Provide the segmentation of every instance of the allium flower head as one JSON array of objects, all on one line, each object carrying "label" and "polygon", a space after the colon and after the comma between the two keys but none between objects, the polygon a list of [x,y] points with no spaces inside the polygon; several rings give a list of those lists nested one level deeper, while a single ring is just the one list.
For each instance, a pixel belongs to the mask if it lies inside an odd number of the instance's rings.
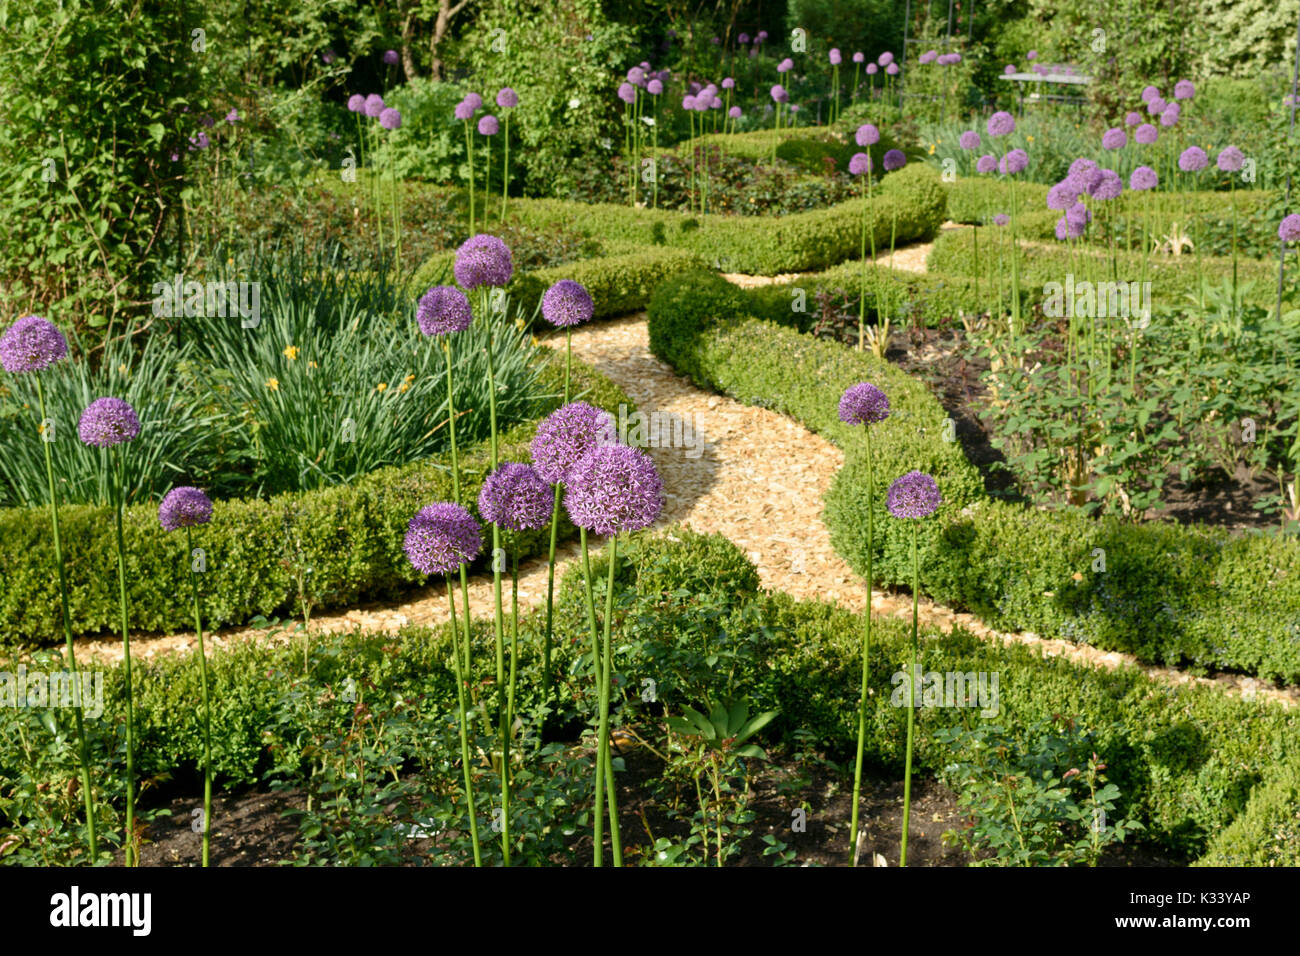
[{"label": "allium flower head", "polygon": [[474,111],[468,102],[463,100],[457,104],[454,110],[454,115],[457,120],[466,121],[472,118]]},{"label": "allium flower head", "polygon": [[930,63],[937,59],[939,55],[936,50],[931,49],[921,54],[918,60],[919,63],[923,65]]},{"label": "allium flower head", "polygon": [[1027,59],[1031,61],[1035,60],[1038,55],[1037,49],[1031,49],[1027,54]]},{"label": "allium flower head", "polygon": [[1112,150],[1120,149],[1127,145],[1127,135],[1124,129],[1116,127],[1109,129],[1103,134],[1102,141],[1103,149]]},{"label": "allium flower head", "polygon": [[1179,155],[1178,165],[1181,170],[1187,172],[1201,171],[1208,166],[1208,157],[1204,150],[1196,146],[1190,146]]},{"label": "allium flower head", "polygon": [[750,36],[746,33],[740,33],[737,38],[737,43],[740,45],[748,45],[750,41]]},{"label": "allium flower head", "polygon": [[366,98],[360,94],[352,94],[347,101],[347,109],[352,112],[362,112],[364,108]]},{"label": "allium flower head", "polygon": [[1055,222],[1055,235],[1058,240],[1063,241],[1070,237],[1070,228],[1066,219],[1063,215]]},{"label": "allium flower head", "polygon": [[1158,88],[1152,85],[1145,86],[1141,93],[1141,99],[1143,103],[1148,103],[1154,98],[1159,97],[1159,92]]},{"label": "allium flower head", "polygon": [[1283,218],[1279,225],[1278,232],[1279,238],[1284,242],[1289,242],[1300,239],[1300,214],[1294,213]]},{"label": "allium flower head", "polygon": [[943,501],[935,479],[928,474],[918,471],[912,471],[896,479],[890,486],[887,498],[887,508],[894,517],[901,518],[921,519],[934,513]]},{"label": "allium flower head", "polygon": [[0,364],[7,371],[15,374],[42,370],[66,356],[67,352],[66,339],[53,323],[41,317],[30,315],[18,319],[0,338]]},{"label": "allium flower head", "polygon": [[721,89],[731,89],[735,87],[735,80],[731,77],[727,77],[722,80],[721,85]]},{"label": "allium flower head", "polygon": [[990,136],[995,137],[1006,135],[1015,130],[1015,118],[1007,111],[997,111],[987,121],[987,131]]},{"label": "allium flower head", "polygon": [[855,140],[858,146],[867,147],[876,144],[880,139],[880,131],[875,125],[868,123],[859,126],[855,134]]},{"label": "allium flower head", "polygon": [[457,283],[467,291],[481,286],[504,287],[509,283],[513,273],[513,259],[509,248],[500,238],[486,234],[478,234],[465,242],[458,250],[453,270]]},{"label": "allium flower head", "polygon": [[1090,196],[1099,200],[1109,200],[1117,198],[1121,195],[1123,188],[1122,178],[1111,169],[1099,169],[1092,172],[1087,189]]},{"label": "allium flower head", "polygon": [[1176,100],[1187,100],[1193,98],[1196,92],[1194,84],[1190,81],[1185,79],[1177,82],[1174,88],[1174,96]]},{"label": "allium flower head", "polygon": [[1140,113],[1136,111],[1130,111],[1126,113],[1125,120],[1125,125],[1129,127],[1138,126],[1142,121],[1142,117]]},{"label": "allium flower head", "polygon": [[864,62],[865,58],[864,52],[853,52],[852,59],[855,64],[860,64]]},{"label": "allium flower head", "polygon": [[710,105],[714,109],[720,109],[724,105],[723,101],[720,97],[714,96]]},{"label": "allium flower head", "polygon": [[1161,126],[1170,127],[1176,124],[1180,116],[1180,106],[1176,103],[1168,105],[1159,115],[1159,122]]},{"label": "allium flower head", "polygon": [[1158,184],[1158,177],[1155,171],[1147,166],[1138,166],[1133,171],[1130,177],[1130,189],[1137,191],[1143,191],[1155,188]]},{"label": "allium flower head", "polygon": [[998,161],[996,157],[990,154],[986,154],[977,159],[976,170],[980,173],[989,173],[997,169],[998,165]]},{"label": "allium flower head", "polygon": [[900,71],[898,64],[894,62],[890,62],[885,68],[885,72],[890,76],[897,75]]},{"label": "allium flower head", "polygon": [[1012,64],[1007,64],[1004,68],[1004,74],[1012,74],[1016,72],[1016,67]]},{"label": "allium flower head", "polygon": [[682,105],[682,109],[686,111],[695,111],[695,101],[694,97],[690,95],[683,96]]},{"label": "allium flower head", "polygon": [[869,155],[865,153],[859,152],[851,156],[848,166],[848,170],[851,175],[859,176],[867,172],[871,169],[871,161]]},{"label": "allium flower head", "polygon": [[757,34],[756,38],[756,42],[760,44],[764,42],[768,39],[769,34],[764,30],[760,30]]},{"label": "allium flower head", "polygon": [[496,102],[499,108],[513,108],[517,106],[519,101],[518,95],[514,89],[509,87],[505,87],[500,90],[496,96]]},{"label": "allium flower head", "polygon": [[886,419],[890,413],[889,401],[885,393],[873,384],[862,382],[849,387],[843,394],[839,403],[839,417],[842,422],[855,425],[860,424],[868,425],[878,423]]},{"label": "allium flower head", "polygon": [[661,80],[656,77],[648,81],[646,87],[647,93],[654,96],[660,95],[663,91],[663,84]]},{"label": "allium flower head", "polygon": [[83,412],[78,423],[79,437],[85,444],[108,448],[133,439],[140,433],[140,423],[132,406],[123,400],[113,397],[95,399]]},{"label": "allium flower head", "polygon": [[1158,96],[1147,101],[1147,113],[1153,115],[1157,115],[1164,111],[1168,105],[1164,99]]},{"label": "allium flower head", "polygon": [[1079,196],[1086,188],[1079,178],[1072,176],[1067,177],[1049,189],[1046,199],[1047,208],[1064,212],[1077,202]]},{"label": "allium flower head", "polygon": [[590,320],[594,313],[594,303],[588,291],[578,282],[568,279],[562,279],[551,286],[542,297],[541,310],[543,317],[551,324],[557,327],[570,327]]},{"label": "allium flower head", "polygon": [[963,132],[959,138],[959,145],[964,150],[974,150],[980,147],[981,143],[981,138],[977,132],[972,130]]},{"label": "allium flower head", "polygon": [[465,96],[463,101],[468,104],[470,108],[473,112],[477,112],[483,105],[482,97],[478,94],[473,92],[469,92]]},{"label": "allium flower head", "polygon": [[1230,146],[1220,151],[1216,160],[1216,165],[1221,171],[1230,172],[1239,171],[1243,166],[1245,158],[1241,150],[1234,146]]},{"label": "allium flower head", "polygon": [[612,415],[585,402],[571,402],[554,411],[540,422],[530,447],[532,462],[539,475],[548,482],[554,484],[566,481],[569,470],[588,452],[597,447],[617,443],[615,424]]},{"label": "allium flower head", "polygon": [[1002,159],[999,164],[999,171],[1007,175],[1015,175],[1026,170],[1029,160],[1029,156],[1025,150],[1017,148],[1009,151]]},{"label": "allium flower head", "polygon": [[482,548],[482,535],[478,525],[466,509],[454,503],[443,502],[425,506],[409,522],[403,548],[412,566],[423,574],[450,574],[473,560]]},{"label": "allium flower head", "polygon": [[866,65],[865,70],[866,74],[873,75],[877,73],[879,68],[875,62],[871,62]]},{"label": "allium flower head", "polygon": [[574,524],[598,534],[608,535],[647,528],[659,517],[664,503],[662,481],[650,456],[641,449],[618,445],[606,445],[594,448],[577,461],[568,474],[564,499],[565,508]]},{"label": "allium flower head", "polygon": [[778,84],[772,87],[770,92],[773,100],[778,103],[784,103],[789,101],[789,95],[782,85]]},{"label": "allium flower head", "polygon": [[627,81],[637,86],[642,86],[645,82],[645,70],[639,66],[633,66],[628,70],[626,75]]},{"label": "allium flower head", "polygon": [[379,114],[379,122],[382,128],[392,131],[400,128],[402,121],[402,117],[400,111],[395,108],[387,107]]},{"label": "allium flower head", "polygon": [[385,51],[382,57],[383,62],[388,65],[396,65],[399,61],[398,51],[391,49]]},{"label": "allium flower head", "polygon": [[625,103],[630,105],[634,103],[636,99],[635,87],[629,82],[622,82],[617,89],[617,97]]},{"label": "allium flower head", "polygon": [[212,502],[206,494],[198,488],[190,486],[180,486],[169,491],[160,504],[158,514],[160,523],[164,530],[169,531],[206,524],[211,518],[213,509]]},{"label": "allium flower head", "polygon": [[886,171],[894,171],[903,167],[906,163],[906,156],[901,150],[895,149],[890,149],[885,154],[882,161],[882,165]]},{"label": "allium flower head", "polygon": [[1066,210],[1065,219],[1070,226],[1073,235],[1081,235],[1085,227],[1091,222],[1092,216],[1090,209],[1080,202]]},{"label": "allium flower head", "polygon": [[840,65],[842,61],[841,51],[837,48],[832,48],[829,52],[829,62],[833,65]]},{"label": "allium flower head", "polygon": [[882,68],[893,62],[894,57],[892,52],[886,51],[879,55],[877,62]]},{"label": "allium flower head", "polygon": [[739,119],[742,115],[741,107],[737,105],[733,105],[728,111],[728,116],[733,119]]},{"label": "allium flower head", "polygon": [[419,300],[416,314],[417,322],[422,333],[426,335],[442,335],[466,330],[471,323],[472,317],[471,307],[468,299],[462,291],[452,286],[436,286],[430,288]]},{"label": "allium flower head", "polygon": [[782,73],[790,71],[793,67],[793,59],[788,57],[779,62],[777,69],[778,73]]},{"label": "allium flower head", "polygon": [[1156,127],[1149,123],[1143,123],[1135,129],[1134,137],[1137,143],[1144,145],[1149,145],[1155,143],[1158,137],[1158,131]]},{"label": "allium flower head", "polygon": [[1009,215],[1000,213],[993,217],[993,223],[998,226],[1005,226],[1009,224],[1010,220]]},{"label": "allium flower head", "polygon": [[487,136],[495,136],[499,131],[499,122],[496,116],[487,113],[484,117],[480,118],[477,129],[480,135]]},{"label": "allium flower head", "polygon": [[484,519],[512,531],[537,530],[549,524],[553,505],[553,496],[551,488],[532,467],[526,464],[507,462],[486,477],[477,502]]},{"label": "allium flower head", "polygon": [[225,117],[226,122],[232,125],[240,120],[240,119],[237,109],[232,107],[232,108]]},{"label": "allium flower head", "polygon": [[378,118],[385,107],[384,101],[381,95],[377,94],[371,94],[365,98],[362,112],[368,117],[373,119]]}]

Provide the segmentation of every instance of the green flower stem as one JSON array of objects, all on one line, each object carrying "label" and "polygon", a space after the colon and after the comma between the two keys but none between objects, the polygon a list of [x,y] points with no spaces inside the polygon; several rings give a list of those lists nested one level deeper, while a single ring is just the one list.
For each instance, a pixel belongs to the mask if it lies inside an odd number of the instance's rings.
[{"label": "green flower stem", "polygon": [[[73,675],[73,685],[77,691],[77,704],[74,708],[74,718],[78,744],[81,785],[86,814],[91,865],[98,860],[95,809],[89,774],[89,762],[81,703],[83,699],[80,672],[76,663],[68,598],[66,571],[62,551],[57,492],[50,445],[42,433],[47,476],[53,537],[60,591],[62,620],[70,671]],[[47,418],[46,404],[42,382],[39,373],[35,376],[42,426]]]},{"label": "green flower stem", "polygon": [[1020,299],[1020,286],[1018,262],[1019,258],[1017,230],[1018,216],[1018,208],[1016,200],[1015,179],[1011,177],[1011,200],[1012,210],[1010,220],[1011,233],[1010,238],[1011,274],[1011,301],[1012,327],[1014,334],[1020,334],[1021,328]]},{"label": "green flower stem", "polygon": [[[372,170],[368,175],[372,203],[375,212],[377,248],[382,252],[383,242],[382,184],[376,171]],[[372,162],[377,151],[377,140],[372,126],[367,131],[368,136],[372,138],[371,147]]]},{"label": "green flower stem", "polygon": [[468,809],[468,813],[475,867],[482,866],[477,823],[477,811],[472,782],[467,732],[467,723],[465,693],[466,676],[462,672],[460,656],[456,646],[456,612],[451,580],[449,575],[446,582],[451,628],[451,639],[453,663],[457,688],[460,742],[464,782]]},{"label": "green flower stem", "polygon": [[911,662],[909,668],[908,711],[905,762],[904,801],[900,858],[900,866],[906,866],[906,860],[910,811],[910,788],[913,746],[918,646],[919,563],[917,548],[918,529],[914,522],[912,531],[913,599],[912,629],[910,646],[911,652]]},{"label": "green flower stem", "polygon": [[468,175],[469,189],[469,233],[471,237],[475,234],[475,207],[472,139],[470,127],[470,120],[466,119],[464,123],[467,149],[467,160],[469,171]]},{"label": "green flower stem", "polygon": [[866,556],[867,560],[867,574],[866,578],[867,596],[866,620],[862,646],[862,663],[858,734],[855,767],[853,800],[851,818],[850,857],[851,865],[855,859],[858,833],[859,808],[866,725],[869,672],[868,659],[871,634],[874,538],[873,531],[874,493],[870,439],[870,423],[865,426],[866,454],[867,530]]},{"label": "green flower stem", "polygon": [[[611,840],[615,866],[622,866],[621,852],[616,807],[616,795],[612,766],[605,760],[606,750],[598,742],[597,747],[594,863],[597,867],[603,865],[603,824],[600,779],[604,777],[611,810]],[[591,635],[593,667],[598,692],[605,682],[599,638],[600,632],[596,621],[589,554],[585,528],[579,528],[583,562],[586,604]]]},{"label": "green flower stem", "polygon": [[192,529],[186,526],[187,551],[190,557],[190,576],[196,631],[198,638],[198,649],[202,704],[204,713],[203,741],[204,753],[204,790],[202,856],[202,866],[207,867],[209,863],[212,791],[211,734],[211,709],[208,684],[208,672],[201,618],[201,609],[197,576],[193,564],[193,552]]},{"label": "green flower stem", "polygon": [[[551,669],[553,637],[554,577],[558,532],[558,525],[563,487],[558,483],[554,486],[554,497],[548,556],[548,577],[543,674],[543,699],[548,699],[551,683]],[[564,404],[568,405],[570,397],[571,367],[572,362],[571,327],[566,327],[566,356],[564,390]]]},{"label": "green flower stem", "polygon": [[[860,280],[859,327],[858,350],[863,352],[864,346],[865,308],[865,292],[867,268],[866,257],[866,245],[867,219],[864,208],[864,214],[861,224],[859,257],[861,265]],[[862,179],[862,198],[865,206],[867,202],[867,194],[869,171]]]},{"label": "green flower stem", "polygon": [[[443,343],[446,360],[448,397],[449,435],[452,463],[453,496],[454,502],[461,505],[461,493],[459,463],[455,427],[455,415],[453,391],[453,362],[451,350],[451,340],[449,336]],[[472,675],[471,658],[471,622],[469,600],[468,577],[466,567],[462,564],[459,569],[463,597],[464,617],[463,650],[466,676]],[[455,640],[455,632],[453,628],[453,643]]]},{"label": "green flower stem", "polygon": [[120,620],[123,639],[126,713],[126,807],[125,862],[127,866],[139,866],[138,849],[135,844],[134,741],[133,696],[126,586],[123,517],[125,490],[124,455],[120,444],[115,451],[117,462],[115,496],[115,515],[120,613]]},{"label": "green flower stem", "polygon": [[[598,743],[598,764],[603,764],[607,782],[614,866],[622,867],[621,850],[617,812],[616,791],[613,785],[612,761],[609,743],[609,715],[612,673],[612,643],[611,634],[613,607],[614,582],[617,554],[617,534],[609,537],[609,569],[607,583],[599,704]],[[596,836],[596,865],[601,866],[602,836],[602,792],[597,777],[595,818]]]},{"label": "green flower stem", "polygon": [[492,137],[488,136],[485,140],[484,175],[484,185],[483,189],[484,201],[483,217],[485,222],[485,227],[489,216],[488,209],[489,198],[491,194],[490,174],[491,164],[491,147]]},{"label": "green flower stem", "polygon": [[506,111],[503,120],[503,147],[504,151],[503,166],[502,189],[501,222],[505,221],[508,199],[509,163],[509,111]]}]

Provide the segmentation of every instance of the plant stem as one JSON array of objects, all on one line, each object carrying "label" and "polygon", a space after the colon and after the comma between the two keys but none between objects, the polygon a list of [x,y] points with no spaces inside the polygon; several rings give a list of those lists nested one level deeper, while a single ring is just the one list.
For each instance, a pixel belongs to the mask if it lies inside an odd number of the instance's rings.
[{"label": "plant stem", "polygon": [[[509,779],[503,762],[508,758],[508,727],[506,722],[503,618],[502,595],[502,579],[500,526],[494,522],[492,526],[492,561],[494,596],[494,629],[496,660],[496,677],[503,765],[501,776],[502,798],[502,842],[505,865],[510,866],[509,837]],[[491,446],[490,456],[491,472],[498,469],[498,434],[496,408],[492,326],[488,290],[481,287],[481,309],[488,332],[487,357]]]},{"label": "plant stem", "polygon": [[900,867],[906,866],[906,859],[910,810],[910,790],[913,744],[917,666],[919,583],[919,564],[917,548],[918,528],[913,524],[912,532],[913,596],[913,616],[910,648],[911,652],[911,661],[909,667],[908,712],[905,763],[904,800],[900,860]]},{"label": "plant stem", "polygon": [[874,539],[873,532],[874,492],[870,438],[870,424],[865,426],[866,454],[867,530],[866,552],[867,560],[867,602],[865,627],[862,645],[862,664],[858,731],[852,811],[851,816],[850,852],[851,866],[856,864],[856,853],[862,770],[865,740],[869,670],[868,662],[871,633]]},{"label": "plant stem", "polygon": [[208,672],[201,618],[201,609],[197,575],[194,568],[194,553],[191,528],[186,526],[187,550],[189,554],[190,566],[189,573],[191,584],[198,649],[202,704],[204,713],[203,739],[204,757],[204,794],[202,850],[202,867],[209,867],[212,791],[211,732],[211,711],[208,682]]},{"label": "plant stem", "polygon": [[138,866],[138,849],[135,843],[134,743],[133,697],[126,587],[123,517],[125,490],[124,452],[119,444],[115,453],[117,461],[117,479],[115,491],[115,514],[120,614],[124,653],[124,671],[126,707],[126,809],[125,862],[126,866]]},{"label": "plant stem", "polygon": [[462,672],[460,656],[457,646],[456,623],[456,611],[451,579],[448,575],[446,583],[451,629],[451,645],[457,689],[460,739],[464,783],[468,807],[468,814],[475,867],[481,867],[481,853],[478,834],[476,802],[474,796],[470,767],[465,699],[465,676]]}]

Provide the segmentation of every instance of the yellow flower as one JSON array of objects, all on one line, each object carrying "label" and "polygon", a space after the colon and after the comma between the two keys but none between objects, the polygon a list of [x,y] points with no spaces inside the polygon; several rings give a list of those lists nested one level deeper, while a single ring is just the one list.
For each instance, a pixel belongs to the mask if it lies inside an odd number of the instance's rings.
[{"label": "yellow flower", "polygon": [[1031,135],[1027,135],[1026,139],[1028,143],[1033,143],[1035,138]]},{"label": "yellow flower", "polygon": [[409,374],[404,381],[409,384],[415,380],[416,376],[413,374]]},{"label": "yellow flower", "polygon": [[283,354],[290,360],[294,360],[298,357],[299,351],[298,347],[290,345],[283,350]]},{"label": "yellow flower", "polygon": [[308,364],[309,369],[314,369],[318,367],[316,362],[312,361],[309,361]]},{"label": "yellow flower", "polygon": [[929,148],[929,154],[934,154],[936,150],[936,144],[932,143]]},{"label": "yellow flower", "polygon": [[127,366],[123,363],[124,364],[119,364],[118,369],[119,373],[124,375],[127,374]]},{"label": "yellow flower", "polygon": [[403,393],[409,389],[410,387],[409,383],[404,382],[399,388],[399,393]]},{"label": "yellow flower", "polygon": [[378,392],[383,392],[388,387],[386,383],[380,383],[374,388]]},{"label": "yellow flower", "polygon": [[269,378],[266,383],[266,387],[274,391],[278,390],[279,384],[278,379],[274,378]]}]

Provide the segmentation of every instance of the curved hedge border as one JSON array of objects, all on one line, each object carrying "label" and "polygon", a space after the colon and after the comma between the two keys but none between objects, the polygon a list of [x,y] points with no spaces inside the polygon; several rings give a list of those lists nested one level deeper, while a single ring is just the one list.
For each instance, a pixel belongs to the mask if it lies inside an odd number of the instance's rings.
[{"label": "curved hedge border", "polygon": [[[364,600],[392,598],[422,579],[405,559],[400,544],[412,514],[431,501],[452,499],[449,453],[423,462],[377,470],[352,484],[270,498],[216,501],[212,522],[195,535],[196,546],[205,548],[207,569],[203,579],[205,624],[212,627],[245,622],[255,616],[297,612],[297,586],[292,568],[282,561],[301,547],[301,565],[312,570],[306,581],[318,608],[342,607]],[[62,639],[58,586],[48,509],[0,509],[0,565],[7,572],[0,580],[0,643],[56,643]],[[153,632],[192,628],[184,535],[162,533],[155,502],[126,508],[124,522],[131,627]],[[116,544],[111,510],[96,506],[66,505],[60,511],[73,631],[78,635],[113,630],[117,621]],[[584,400],[616,412],[620,404],[634,407],[625,392],[600,373],[575,361],[573,395],[590,389]],[[489,467],[488,441],[461,450],[463,500],[473,503]],[[527,461],[536,422],[523,422],[499,436],[502,461]],[[563,379],[562,363],[548,362],[542,383],[556,394],[542,409],[541,416],[559,406]],[[541,553],[548,530],[521,535],[520,544],[528,554]],[[570,537],[576,530],[563,518],[561,531]]]},{"label": "curved hedge border", "polygon": [[[1116,519],[1026,509],[987,498],[978,471],[966,461],[958,444],[942,441],[945,411],[923,385],[875,357],[751,317],[746,292],[703,272],[668,281],[656,291],[649,308],[651,351],[685,375],[747,403],[776,408],[845,448],[845,462],[826,495],[824,516],[834,546],[860,575],[865,570],[865,467],[862,431],[839,423],[836,407],[844,387],[865,379],[882,386],[896,412],[872,432],[875,472],[883,482],[914,468],[933,473],[945,497],[937,518],[923,523],[922,589],[940,603],[971,610],[995,627],[1036,632],[1132,653],[1144,661],[1235,669],[1286,682],[1300,681],[1300,540],[1163,524],[1127,525]],[[902,524],[887,517],[882,494],[876,496],[876,574],[885,586],[910,582]],[[1092,571],[1096,548],[1104,549],[1105,572]]]}]

